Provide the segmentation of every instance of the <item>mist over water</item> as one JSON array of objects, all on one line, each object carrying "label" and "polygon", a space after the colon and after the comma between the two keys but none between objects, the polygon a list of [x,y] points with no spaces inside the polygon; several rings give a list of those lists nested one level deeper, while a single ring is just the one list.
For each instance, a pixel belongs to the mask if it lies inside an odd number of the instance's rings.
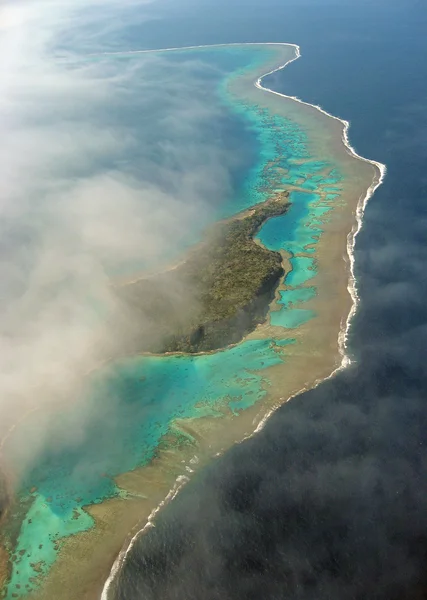
[{"label": "mist over water", "polygon": [[[352,121],[351,140],[361,154],[388,163],[389,177],[369,205],[362,234],[358,237],[356,264],[361,302],[351,333],[351,350],[358,364],[281,409],[256,438],[238,446],[199,475],[159,518],[157,527],[141,540],[125,565],[116,594],[118,598],[337,598],[423,598],[426,544],[425,410],[426,262],[425,231],[427,97],[423,67],[425,8],[420,3],[367,5],[348,1],[344,3],[251,3],[250,10],[235,3],[166,3],[139,11],[140,20],[150,19],[149,27],[135,21],[135,2],[125,3],[120,32],[114,27],[114,7],[106,2],[101,21],[96,1],[85,13],[85,23],[75,20],[83,39],[81,53],[146,46],[156,47],[235,41],[291,41],[301,44],[303,58],[267,83],[271,87],[306,99]],[[108,283],[111,273],[124,275],[147,264],[161,262],[174,252],[196,222],[201,231],[200,214],[215,215],[223,210],[219,198],[226,198],[255,159],[249,143],[242,143],[240,126],[233,136],[232,121],[206,101],[205,86],[196,84],[208,68],[204,63],[174,78],[163,58],[132,61],[94,59],[80,64],[70,52],[77,37],[71,24],[80,5],[70,5],[66,30],[58,43],[53,46],[48,27],[58,27],[53,3],[43,1],[31,18],[40,26],[39,35],[17,46],[12,27],[20,13],[8,15],[12,28],[2,69],[5,92],[1,104],[8,117],[1,129],[9,152],[3,161],[4,197],[2,201],[2,299],[8,308],[2,319],[2,421],[7,424],[15,409],[85,396],[81,389],[82,375],[105,356],[105,350],[118,351],[113,336],[93,332],[93,322],[116,308]],[[40,424],[44,434],[22,448],[25,466],[39,456],[33,449],[56,448],[59,440],[70,457],[78,447],[90,448],[97,411],[84,404],[71,431],[54,421]],[[102,415],[105,449],[117,431],[114,400]],[[69,60],[69,70],[60,76],[55,60]],[[174,371],[169,382],[160,377],[152,385],[173,387]],[[98,497],[109,493],[110,479],[105,478]],[[264,234],[275,241],[274,222]],[[170,94],[159,94],[163,77]],[[93,38],[94,22],[103,39]],[[159,170],[158,155],[168,158]],[[139,93],[140,105],[135,108],[134,93]],[[146,115],[155,115],[155,129]],[[87,469],[85,483],[94,475]],[[259,393],[258,381],[250,382]]]},{"label": "mist over water", "polygon": [[234,448],[197,476],[157,519],[157,526],[141,539],[125,565],[115,597],[122,599],[145,598],[354,598],[426,598],[427,504],[425,447],[427,374],[424,360],[427,329],[425,262],[427,258],[425,204],[427,181],[425,177],[427,98],[422,58],[427,51],[425,38],[426,8],[420,3],[306,3],[303,7],[273,2],[244,11],[239,4],[195,7],[169,17],[181,25],[164,35],[156,27],[147,32],[146,42],[157,46],[232,41],[294,41],[301,45],[303,58],[268,82],[269,86],[315,103],[351,121],[350,140],[360,153],[388,164],[388,177],[368,206],[356,249],[356,271],[361,302],[351,330],[350,350],[357,363],[333,379],[298,397],[274,414],[260,435]]},{"label": "mist over water", "polygon": [[[114,360],[85,378],[78,397],[51,414],[41,406],[14,431],[6,446],[7,456],[18,483],[17,488],[20,509],[25,515],[14,546],[12,574],[8,590],[9,596],[36,585],[34,571],[48,575],[59,554],[56,541],[93,529],[97,525],[85,508],[116,498],[126,499],[133,496],[113,481],[118,475],[149,463],[155,456],[161,441],[172,434],[174,420],[202,417],[218,418],[223,404],[233,415],[252,406],[266,395],[268,380],[262,375],[263,370],[287,360],[285,346],[296,342],[293,338],[280,341],[269,339],[247,341],[225,351],[203,356],[138,357],[119,360],[119,343],[109,349]],[[240,107],[235,121],[222,114],[220,106],[211,101],[210,116],[218,119],[217,127],[220,132],[224,121],[232,124],[241,141],[262,139],[260,156],[256,164],[245,166],[251,173],[250,182],[240,177],[239,168],[249,152],[231,162],[230,173],[232,192],[227,202],[208,203],[198,224],[221,215],[230,214],[265,199],[271,189],[280,184],[277,168],[285,185],[296,181],[303,191],[291,194],[292,214],[285,227],[282,219],[264,240],[262,228],[258,237],[268,247],[303,253],[307,244],[314,248],[315,240],[306,233],[312,218],[317,223],[311,232],[320,235],[322,222],[317,219],[331,207],[319,207],[320,195],[310,193],[316,179],[316,187],[339,185],[340,179],[336,169],[326,161],[309,160],[306,137],[296,124],[245,105]],[[189,74],[203,67],[206,72],[194,85],[195,98],[206,85],[215,90],[216,81],[243,64],[250,64],[264,54],[264,49],[230,47],[204,51],[179,52],[168,62],[151,60],[142,64],[146,76],[152,75],[149,68],[154,65],[167,80],[167,68]],[[317,295],[315,289],[297,289],[315,274],[314,259],[294,256],[291,284],[295,289],[288,291],[287,300],[279,303],[270,323],[287,329],[296,327],[315,316],[314,311],[292,308]],[[119,325],[140,328],[140,316],[126,313]],[[180,294],[179,301],[186,300],[194,311],[190,289]],[[173,271],[169,279],[168,294],[176,293]],[[85,212],[73,206],[79,221],[84,223]],[[155,106],[152,112],[162,119],[164,107]],[[148,224],[155,213],[145,204]],[[248,114],[250,118],[251,129],[240,119]],[[163,143],[170,145],[171,139],[165,134]],[[115,326],[116,339],[120,341],[120,330]],[[171,107],[167,107],[166,117],[171,118]],[[190,235],[197,236],[198,228],[194,227]],[[191,132],[191,122],[182,127]],[[180,238],[176,235],[175,246],[179,248]],[[104,198],[100,198],[99,219]],[[105,308],[100,302],[101,318]],[[205,189],[203,199],[210,199]],[[229,134],[233,143],[234,129]]]},{"label": "mist over water", "polygon": [[[110,358],[124,354],[119,330],[134,327],[134,315],[119,302],[110,281],[148,267],[157,268],[198,237],[208,222],[221,213],[223,200],[238,183],[240,171],[254,159],[250,152],[233,152],[236,139],[229,117],[220,106],[206,100],[206,88],[219,69],[197,61],[180,63],[179,71],[163,56],[123,61],[85,55],[114,47],[108,43],[119,35],[136,3],[126,3],[117,29],[108,20],[116,6],[108,2],[93,30],[97,1],[88,8],[80,3],[64,3],[59,11],[49,0],[34,5],[24,2],[1,8],[3,44],[8,50],[1,59],[2,90],[1,107],[6,117],[0,122],[5,151],[2,159],[0,293],[2,312],[0,323],[1,458],[6,466],[10,489],[17,493],[13,516],[23,527],[11,532],[16,553],[12,572],[17,578],[8,594],[23,594],[35,584],[35,574],[46,571],[58,555],[53,541],[93,526],[93,520],[81,507],[120,493],[110,477],[136,464],[112,464],[110,443],[122,434],[118,420],[121,378],[115,379],[96,406],[91,400],[94,385],[90,374]],[[188,311],[195,309],[190,290],[178,291]],[[153,449],[139,450],[137,462],[149,459]],[[134,456],[125,454],[126,443],[115,459]],[[91,36],[82,37],[80,27],[91,30]],[[140,421],[149,425],[149,417],[143,414]],[[170,294],[178,293],[171,282]],[[167,81],[169,94],[162,92]]]}]

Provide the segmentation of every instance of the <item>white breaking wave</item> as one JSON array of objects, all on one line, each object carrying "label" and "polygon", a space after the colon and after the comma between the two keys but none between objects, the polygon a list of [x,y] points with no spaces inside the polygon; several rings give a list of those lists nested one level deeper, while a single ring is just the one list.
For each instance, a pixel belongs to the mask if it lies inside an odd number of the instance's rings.
[{"label": "white breaking wave", "polygon": [[[348,290],[353,301],[353,304],[345,323],[341,329],[339,336],[339,349],[343,361],[341,367],[345,367],[351,363],[350,359],[346,354],[346,349],[350,322],[356,310],[359,299],[357,292],[356,283],[354,272],[354,255],[355,239],[362,226],[364,211],[368,201],[373,195],[376,190],[383,182],[386,172],[386,165],[370,159],[360,156],[350,144],[348,134],[350,122],[335,116],[329,113],[319,106],[303,101],[295,96],[290,96],[273,90],[262,85],[262,81],[265,77],[285,68],[288,65],[301,57],[300,46],[292,44],[287,44],[295,47],[296,55],[284,64],[258,78],[254,85],[258,88],[284,98],[290,99],[307,106],[311,106],[327,116],[343,124],[342,140],[349,154],[354,157],[377,167],[379,171],[379,177],[374,179],[365,196],[361,196],[356,211],[356,225],[348,235],[347,246],[347,252],[350,263],[350,277],[348,286]],[[331,374],[335,374],[336,370]]]},{"label": "white breaking wave", "polygon": [[101,596],[101,600],[107,600],[109,588],[121,565],[137,540],[139,536],[144,534],[150,528],[154,527],[153,521],[158,512],[167,504],[174,499],[180,490],[189,480],[187,476],[181,475],[176,480],[174,485],[163,500],[150,514],[144,527],[137,532],[132,538],[127,547],[122,549],[119,554],[114,563],[109,576],[104,586]]},{"label": "white breaking wave", "polygon": [[[367,203],[379,186],[383,183],[386,173],[386,165],[359,155],[350,143],[348,135],[350,122],[335,116],[329,113],[319,106],[303,101],[295,96],[290,96],[273,90],[262,85],[262,79],[284,68],[301,57],[300,47],[296,44],[288,43],[263,42],[253,43],[248,42],[191,46],[153,50],[138,50],[122,52],[112,52],[96,53],[96,56],[128,55],[208,48],[235,46],[249,46],[260,45],[287,46],[295,48],[295,56],[282,65],[262,75],[256,80],[254,85],[259,89],[297,102],[314,108],[329,117],[343,124],[342,140],[349,154],[354,157],[375,166],[379,172],[379,176],[375,178],[365,194],[360,197],[356,210],[356,223],[347,237],[347,253],[350,265],[349,272],[349,280],[347,288],[352,300],[352,305],[346,320],[342,322],[338,338],[338,347],[342,362],[331,372],[329,376],[315,381],[309,388],[303,388],[288,398],[280,398],[280,402],[262,417],[251,434],[244,437],[239,443],[248,439],[263,429],[268,419],[280,406],[309,389],[313,389],[323,382],[331,378],[351,364],[351,360],[347,353],[347,342],[351,321],[356,311],[359,301],[354,270],[355,264],[354,251],[356,238],[362,227],[364,213]],[[127,546],[122,549],[114,563],[109,576],[104,586],[100,600],[108,600],[108,593],[110,586],[126,557],[139,537],[145,533],[149,528],[154,527],[153,521],[158,512],[176,496],[189,479],[186,475],[181,475],[176,480],[174,485],[165,498],[150,514],[144,527],[135,534]],[[193,459],[189,462],[193,464],[197,461]],[[187,472],[194,472],[190,468]],[[215,455],[220,456],[221,452]]]}]

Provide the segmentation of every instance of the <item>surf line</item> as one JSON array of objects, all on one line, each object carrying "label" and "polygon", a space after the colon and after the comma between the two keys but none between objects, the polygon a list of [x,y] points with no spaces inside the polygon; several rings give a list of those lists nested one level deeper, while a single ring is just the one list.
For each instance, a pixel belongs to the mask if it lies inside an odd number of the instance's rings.
[{"label": "surf line", "polygon": [[[350,122],[346,120],[333,115],[319,106],[302,100],[296,96],[290,96],[271,89],[261,84],[264,78],[281,70],[301,57],[300,46],[294,43],[274,42],[236,43],[203,45],[158,49],[108,52],[89,54],[85,56],[107,56],[130,55],[208,48],[213,48],[235,46],[286,46],[293,47],[295,51],[295,56],[276,68],[260,76],[254,83],[255,87],[259,89],[313,108],[342,124],[342,141],[348,153],[355,158],[371,164],[378,169],[379,175],[375,176],[365,195],[361,194],[356,210],[356,223],[348,235],[346,248],[349,265],[349,279],[347,288],[352,301],[352,305],[346,318],[342,321],[338,337],[338,348],[341,359],[341,363],[331,372],[329,376],[316,381],[309,388],[314,389],[323,382],[334,377],[337,373],[350,365],[352,361],[346,352],[349,332],[353,316],[356,312],[359,300],[355,275],[355,259],[354,254],[356,238],[362,228],[364,212],[368,201],[383,182],[387,171],[386,165],[359,155],[349,141],[349,134]],[[189,480],[188,476],[180,475],[165,498],[150,514],[145,524],[131,539],[127,546],[123,547],[113,564],[110,574],[105,583],[100,600],[108,600],[108,592],[113,582],[128,554],[141,535],[154,526],[153,520],[159,511],[174,498]],[[251,434],[243,438],[239,444],[250,438],[263,429],[267,421],[278,408],[308,389],[304,387],[286,399],[280,397],[280,402],[262,417]],[[216,456],[223,454],[219,452]]]},{"label": "surf line", "polygon": [[369,200],[373,195],[378,187],[383,183],[387,169],[386,165],[359,155],[349,141],[349,134],[350,122],[346,120],[331,114],[318,105],[306,102],[295,96],[290,96],[276,91],[262,85],[262,80],[266,77],[284,68],[291,63],[301,57],[300,46],[293,44],[286,44],[294,46],[296,52],[295,57],[291,59],[284,64],[261,76],[255,81],[255,86],[259,89],[313,108],[330,118],[338,121],[343,125],[342,137],[342,141],[349,155],[375,166],[379,172],[379,176],[375,177],[366,194],[360,197],[356,210],[356,224],[348,235],[347,240],[347,253],[350,265],[350,273],[349,282],[347,288],[352,300],[352,306],[345,322],[341,326],[338,340],[339,350],[342,360],[340,367],[334,370],[331,376],[333,376],[340,368],[344,368],[352,362],[350,358],[346,353],[348,336],[351,321],[356,311],[359,300],[357,289],[355,274],[355,262],[354,253],[356,238],[362,227],[364,211]]}]

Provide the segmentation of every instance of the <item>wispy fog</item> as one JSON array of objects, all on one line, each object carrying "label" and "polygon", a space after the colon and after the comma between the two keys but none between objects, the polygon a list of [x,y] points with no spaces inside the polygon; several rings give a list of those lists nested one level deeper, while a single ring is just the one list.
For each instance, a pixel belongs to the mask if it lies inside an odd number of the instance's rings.
[{"label": "wispy fog", "polygon": [[[117,302],[111,283],[147,266],[151,268],[175,258],[178,251],[207,219],[210,212],[230,188],[230,175],[224,167],[228,159],[221,141],[208,136],[216,110],[206,100],[208,91],[194,77],[203,65],[186,61],[172,69],[167,58],[150,55],[130,60],[93,54],[118,48],[129,20],[154,18],[150,4],[128,0],[123,3],[94,1],[88,2],[10,2],[0,9],[1,34],[0,83],[1,180],[0,203],[0,416],[3,437],[11,425],[27,411],[45,404],[78,401],[85,373],[121,351],[117,325],[133,327],[132,318]],[[187,290],[189,310],[192,290]]]}]

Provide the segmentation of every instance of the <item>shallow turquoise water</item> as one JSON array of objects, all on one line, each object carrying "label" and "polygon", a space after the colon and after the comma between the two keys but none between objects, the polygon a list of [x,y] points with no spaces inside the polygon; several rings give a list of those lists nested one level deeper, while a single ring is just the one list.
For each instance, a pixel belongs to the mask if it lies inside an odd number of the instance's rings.
[{"label": "shallow turquoise water", "polygon": [[316,275],[316,268],[315,259],[307,257],[298,256],[291,259],[292,271],[288,275],[286,279],[286,284],[293,286],[297,286],[301,285],[305,283],[311,279]]},{"label": "shallow turquoise water", "polygon": [[[12,590],[17,585],[27,583],[34,574],[31,564],[44,561],[46,568],[56,559],[53,540],[84,530],[93,525],[92,518],[81,508],[121,493],[115,485],[113,477],[145,463],[151,459],[162,437],[169,432],[172,419],[202,416],[220,416],[220,408],[227,404],[234,412],[248,408],[265,395],[264,382],[258,371],[281,362],[285,357],[285,351],[278,348],[269,340],[257,340],[246,342],[222,352],[200,356],[138,357],[121,361],[93,377],[92,388],[86,400],[89,408],[84,434],[73,447],[69,431],[76,431],[76,415],[72,406],[57,416],[52,426],[56,439],[52,448],[48,448],[29,472],[22,486],[28,489],[35,485],[38,489],[29,495],[34,501],[22,526],[13,569]],[[30,432],[25,427],[34,428],[34,422],[28,422],[14,439],[14,445],[24,444]],[[58,453],[57,439],[67,439],[69,443]]]},{"label": "shallow turquoise water", "polygon": [[296,305],[308,301],[316,296],[316,287],[300,287],[295,289],[290,289],[280,292],[280,300],[278,300],[278,304],[282,304],[286,308],[291,308]]},{"label": "shallow turquoise water", "polygon": [[[226,94],[230,68],[239,73],[249,63],[251,68],[265,60],[265,54],[248,48],[218,48],[214,50],[195,50],[177,53],[176,62],[183,55],[214,62],[218,69],[218,99],[234,114],[246,122],[259,156],[234,191],[233,197],[222,204],[215,218],[226,216],[266,199],[273,190],[286,189],[290,184],[299,187],[291,193],[291,208],[286,215],[271,220],[259,231],[258,238],[268,248],[287,251],[291,257],[292,271],[284,281],[290,288],[281,293],[277,310],[271,313],[271,323],[289,330],[289,339],[248,341],[225,351],[203,356],[136,357],[121,361],[91,377],[90,391],[85,401],[87,413],[83,427],[72,405],[52,423],[52,443],[25,474],[22,485],[22,500],[32,498],[33,502],[21,529],[7,598],[24,595],[33,585],[30,579],[35,574],[31,564],[42,562],[45,573],[56,558],[54,540],[92,527],[93,521],[82,507],[124,494],[114,483],[114,476],[145,464],[151,459],[162,437],[170,431],[174,419],[203,416],[220,417],[219,409],[225,404],[236,413],[252,405],[266,394],[269,382],[262,374],[263,369],[286,360],[287,345],[296,343],[291,330],[315,317],[315,313],[300,306],[316,295],[315,286],[304,287],[316,274],[315,245],[322,232],[323,220],[339,191],[340,175],[334,167],[309,154],[307,136],[295,123],[233,100]],[[37,426],[37,420],[31,420],[14,439],[16,455],[20,444]]]},{"label": "shallow turquoise water", "polygon": [[[315,315],[314,310],[301,309],[300,305],[316,296],[316,287],[303,287],[291,288],[280,292],[280,298],[277,303],[280,309],[270,313],[270,323],[274,326],[283,327],[287,329],[293,329],[303,324],[314,317]],[[301,259],[292,259],[296,261]]]},{"label": "shallow turquoise water", "polygon": [[315,317],[315,312],[311,310],[295,308],[291,310],[280,309],[282,310],[272,312],[270,316],[270,323],[274,326],[282,327],[288,329],[293,329],[305,323],[314,317]]}]

